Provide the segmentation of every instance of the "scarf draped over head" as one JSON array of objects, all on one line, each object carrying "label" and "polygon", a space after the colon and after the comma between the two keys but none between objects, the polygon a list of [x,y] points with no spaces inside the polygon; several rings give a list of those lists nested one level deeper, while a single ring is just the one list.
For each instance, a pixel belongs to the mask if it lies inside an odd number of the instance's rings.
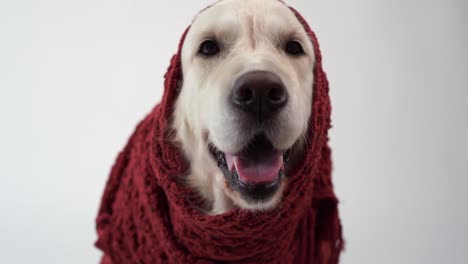
[{"label": "scarf draped over head", "polygon": [[138,126],[124,149],[119,155],[107,182],[97,218],[98,239],[95,245],[104,252],[102,263],[108,264],[133,263],[305,263],[321,264],[338,263],[343,244],[341,226],[331,178],[331,155],[328,142],[331,108],[328,92],[328,81],[322,67],[322,59],[317,38],[300,14],[291,8],[308,33],[314,47],[315,58],[312,112],[308,134],[309,142],[305,155],[297,168],[288,177],[288,184],[278,208],[264,212],[251,212],[246,210],[234,209],[224,214],[215,216],[207,215],[199,210],[196,204],[200,202],[196,192],[180,182],[179,178],[187,173],[188,165],[181,152],[180,147],[173,143],[174,134],[170,123],[182,76],[181,67],[181,50],[187,30],[182,35],[177,54],[172,57],[165,79],[163,99]]}]

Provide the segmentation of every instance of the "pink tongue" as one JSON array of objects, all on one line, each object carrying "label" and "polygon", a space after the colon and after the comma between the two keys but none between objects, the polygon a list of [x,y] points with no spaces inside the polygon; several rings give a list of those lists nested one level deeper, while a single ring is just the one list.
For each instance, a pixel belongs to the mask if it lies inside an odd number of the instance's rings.
[{"label": "pink tongue", "polygon": [[226,159],[229,170],[233,172],[234,166],[236,170],[240,180],[245,183],[250,183],[255,184],[272,182],[277,179],[279,172],[282,167],[283,163],[283,157],[280,152],[275,152],[262,157],[258,157],[254,159],[250,159],[247,157],[233,156],[226,153]]}]

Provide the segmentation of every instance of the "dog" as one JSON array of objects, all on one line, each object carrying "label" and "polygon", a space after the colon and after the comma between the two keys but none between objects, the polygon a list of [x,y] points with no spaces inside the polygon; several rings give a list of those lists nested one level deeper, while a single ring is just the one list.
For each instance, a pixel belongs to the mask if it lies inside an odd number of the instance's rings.
[{"label": "dog", "polygon": [[281,201],[282,194],[288,182],[288,173],[301,158],[304,147],[308,142],[305,135],[308,128],[311,111],[314,76],[313,71],[315,60],[313,45],[304,28],[290,9],[280,1],[270,0],[222,0],[204,10],[195,17],[183,45],[181,58],[183,77],[180,93],[175,106],[172,126],[176,133],[176,139],[190,165],[190,171],[184,182],[199,193],[206,202],[207,213],[216,215],[225,213],[234,208],[258,211],[271,210]]},{"label": "dog", "polygon": [[95,245],[104,252],[102,263],[298,263],[337,264],[344,244],[338,210],[338,199],[333,191],[331,151],[328,142],[328,131],[331,126],[331,109],[328,80],[322,66],[322,59],[317,38],[307,23],[297,11],[278,0],[222,0],[200,12],[182,36],[177,52],[172,58],[165,76],[164,91],[161,102],[141,121],[114,165],[105,188],[96,222],[98,237]]}]

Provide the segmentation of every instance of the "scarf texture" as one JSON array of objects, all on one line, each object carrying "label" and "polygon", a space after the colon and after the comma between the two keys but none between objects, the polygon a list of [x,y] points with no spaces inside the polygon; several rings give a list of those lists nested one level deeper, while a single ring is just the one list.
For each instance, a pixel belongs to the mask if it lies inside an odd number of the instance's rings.
[{"label": "scarf texture", "polygon": [[333,191],[331,176],[331,153],[328,144],[328,131],[330,127],[331,108],[327,78],[322,68],[322,59],[317,38],[300,14],[291,8],[308,33],[314,47],[315,58],[312,112],[308,134],[309,143],[303,159],[288,177],[288,184],[278,208],[264,212],[252,212],[240,209],[234,209],[222,215],[210,216],[200,211],[196,205],[201,203],[195,191],[180,182],[180,178],[187,174],[188,165],[180,149],[173,141],[174,132],[171,128],[171,120],[182,77],[180,55],[187,29],[181,39],[177,54],[172,57],[168,70],[165,76],[163,99],[138,126],[124,149],[119,155],[113,167],[105,189],[96,221],[98,237],[96,246],[104,252],[101,264],[138,263],[297,263],[330,264],[339,262],[339,256],[344,244],[337,206],[338,201]]}]

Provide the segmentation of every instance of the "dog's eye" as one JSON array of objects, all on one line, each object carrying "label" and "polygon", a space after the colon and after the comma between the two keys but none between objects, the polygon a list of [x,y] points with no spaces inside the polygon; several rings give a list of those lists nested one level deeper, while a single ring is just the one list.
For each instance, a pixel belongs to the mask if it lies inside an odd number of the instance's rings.
[{"label": "dog's eye", "polygon": [[220,50],[219,46],[217,42],[213,40],[207,40],[203,42],[202,42],[199,48],[199,49],[198,53],[205,56],[213,56],[217,54]]},{"label": "dog's eye", "polygon": [[302,45],[297,41],[290,41],[286,44],[285,49],[286,53],[290,55],[297,56],[304,54],[304,51]]}]

